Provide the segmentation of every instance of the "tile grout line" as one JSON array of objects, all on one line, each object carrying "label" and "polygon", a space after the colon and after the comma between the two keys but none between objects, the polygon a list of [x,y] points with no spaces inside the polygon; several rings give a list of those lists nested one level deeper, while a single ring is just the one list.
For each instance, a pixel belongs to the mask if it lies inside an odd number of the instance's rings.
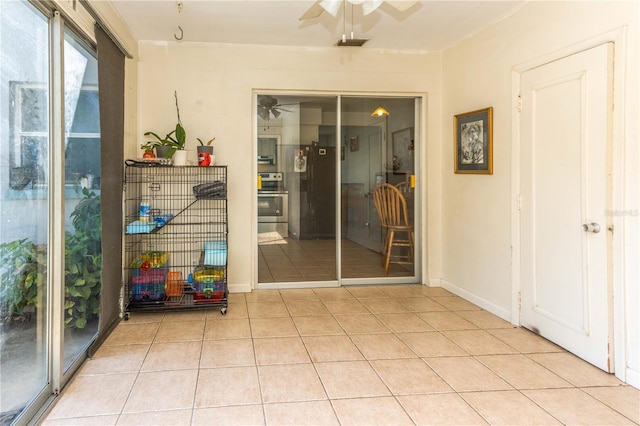
[{"label": "tile grout line", "polygon": [[120,411],[117,416],[116,423],[117,424],[124,413],[124,410],[127,404],[135,386],[139,378],[143,368],[144,364],[148,357],[160,329],[160,326],[164,320],[165,314],[166,313],[162,313],[158,326],[151,341],[143,359],[139,367],[134,380],[125,399]]}]

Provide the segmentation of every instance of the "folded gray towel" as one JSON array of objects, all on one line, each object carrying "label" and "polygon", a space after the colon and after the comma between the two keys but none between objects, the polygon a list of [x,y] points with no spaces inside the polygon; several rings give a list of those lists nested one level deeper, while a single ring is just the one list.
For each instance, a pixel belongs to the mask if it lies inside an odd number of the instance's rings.
[{"label": "folded gray towel", "polygon": [[193,191],[196,199],[222,199],[226,198],[226,183],[221,181],[214,181],[214,182],[199,184],[193,187]]}]

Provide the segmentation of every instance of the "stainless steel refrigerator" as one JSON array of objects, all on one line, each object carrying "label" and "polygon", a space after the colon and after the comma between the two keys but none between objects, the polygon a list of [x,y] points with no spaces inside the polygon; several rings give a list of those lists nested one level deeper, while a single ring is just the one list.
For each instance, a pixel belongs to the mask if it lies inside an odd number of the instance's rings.
[{"label": "stainless steel refrigerator", "polygon": [[312,144],[305,146],[301,146],[300,150],[306,155],[306,168],[298,173],[300,185],[300,224],[299,239],[322,239],[335,238],[336,178],[336,148]]}]

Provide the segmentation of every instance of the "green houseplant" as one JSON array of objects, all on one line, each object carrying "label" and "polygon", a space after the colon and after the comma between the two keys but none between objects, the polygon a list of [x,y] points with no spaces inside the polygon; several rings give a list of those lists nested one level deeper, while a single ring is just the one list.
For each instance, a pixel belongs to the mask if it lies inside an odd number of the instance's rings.
[{"label": "green houseplant", "polygon": [[[84,329],[88,322],[98,316],[100,305],[101,275],[102,265],[100,199],[95,193],[83,187],[82,192],[84,196],[71,215],[75,233],[65,232],[65,327]],[[28,311],[33,312],[33,308],[39,308],[44,295],[47,279],[47,244],[34,244],[26,238],[0,244],[0,314],[2,318],[26,316]]]},{"label": "green houseplant", "polygon": [[65,326],[73,328],[84,328],[90,320],[98,316],[100,308],[100,299],[102,264],[100,198],[95,193],[84,188],[83,193],[84,197],[71,214],[72,223],[75,229],[75,233],[65,232]]},{"label": "green houseplant", "polygon": [[208,166],[213,164],[213,146],[210,144],[216,139],[213,136],[206,144],[199,137],[197,139],[200,145],[198,147],[197,145],[198,165],[201,166]]},{"label": "green houseplant", "polygon": [[46,276],[47,254],[46,244],[36,244],[26,239],[20,239],[0,244],[0,314],[2,318],[19,317],[23,316],[26,307],[38,307],[39,297],[46,283]]},{"label": "green houseplant", "polygon": [[186,131],[182,125],[180,115],[178,103],[177,92],[174,90],[174,94],[176,105],[177,117],[178,121],[174,129],[163,138],[156,133],[151,131],[144,133],[145,136],[152,136],[156,138],[159,146],[164,146],[169,148],[163,157],[167,158],[171,158],[177,150],[184,150],[186,142]]},{"label": "green houseplant", "polygon": [[141,145],[141,149],[144,151],[143,158],[154,158],[155,156],[154,150],[158,145],[159,147],[159,142],[155,141],[148,141]]}]

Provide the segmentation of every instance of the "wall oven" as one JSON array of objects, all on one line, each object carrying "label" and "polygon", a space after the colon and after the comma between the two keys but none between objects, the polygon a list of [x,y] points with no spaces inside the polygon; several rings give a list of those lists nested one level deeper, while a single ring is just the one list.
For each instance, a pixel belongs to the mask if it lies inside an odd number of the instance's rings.
[{"label": "wall oven", "polygon": [[283,182],[283,175],[280,171],[275,173],[260,173],[263,188],[258,190],[258,233],[261,234],[277,232],[281,238],[288,238],[288,192],[284,190]]}]

